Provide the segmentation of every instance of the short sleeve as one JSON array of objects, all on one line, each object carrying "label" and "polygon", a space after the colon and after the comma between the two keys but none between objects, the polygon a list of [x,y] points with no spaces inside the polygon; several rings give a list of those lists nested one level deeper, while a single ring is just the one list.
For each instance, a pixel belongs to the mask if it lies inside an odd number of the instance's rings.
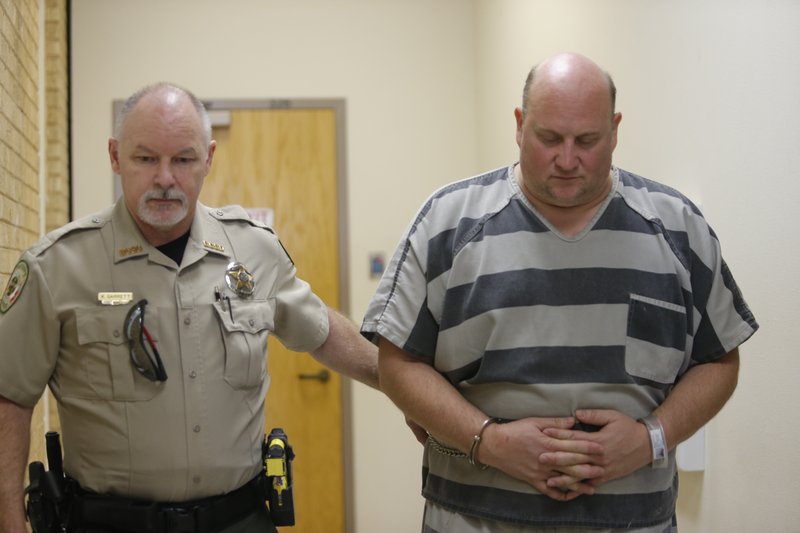
[{"label": "short sleeve", "polygon": [[[33,406],[40,398],[54,370],[58,355],[60,326],[53,309],[47,284],[35,256],[27,251],[21,258],[5,289],[3,308],[0,318],[0,344],[4,347],[0,351],[0,395],[23,406]],[[24,272],[25,279],[21,280],[19,276]]]}]

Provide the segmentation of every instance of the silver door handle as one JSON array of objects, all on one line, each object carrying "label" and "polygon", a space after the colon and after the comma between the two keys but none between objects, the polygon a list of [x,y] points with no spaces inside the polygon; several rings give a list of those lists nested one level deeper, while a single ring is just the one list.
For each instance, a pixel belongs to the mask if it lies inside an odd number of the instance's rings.
[{"label": "silver door handle", "polygon": [[331,376],[329,371],[327,369],[323,369],[318,372],[311,374],[306,373],[302,373],[298,375],[299,379],[304,380],[318,380],[324,383],[328,382]]}]

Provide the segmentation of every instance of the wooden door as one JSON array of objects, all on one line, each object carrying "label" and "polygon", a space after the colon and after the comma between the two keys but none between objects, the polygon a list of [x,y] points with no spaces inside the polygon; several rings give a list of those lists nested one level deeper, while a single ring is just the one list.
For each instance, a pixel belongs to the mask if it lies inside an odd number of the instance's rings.
[{"label": "wooden door", "polygon": [[[329,306],[339,307],[339,286],[336,136],[335,109],[251,109],[231,111],[228,127],[213,128],[217,148],[211,171],[205,182],[200,201],[211,206],[235,204],[253,208],[270,208],[274,210],[274,229],[297,266],[298,273]],[[293,465],[296,526],[290,530],[294,533],[344,532],[344,499],[341,388],[340,375],[330,372],[326,381],[312,377],[324,375],[325,369],[308,354],[289,352],[274,337],[269,340],[268,369],[272,377],[266,404],[266,428],[283,427],[296,454]]]}]

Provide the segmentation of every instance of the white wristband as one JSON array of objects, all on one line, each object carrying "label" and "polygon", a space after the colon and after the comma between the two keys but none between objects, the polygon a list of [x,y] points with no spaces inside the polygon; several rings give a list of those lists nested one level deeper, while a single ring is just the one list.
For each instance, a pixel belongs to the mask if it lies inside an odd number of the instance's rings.
[{"label": "white wristband", "polygon": [[651,414],[639,420],[639,421],[645,425],[647,429],[651,445],[652,455],[652,460],[651,467],[657,469],[666,467],[668,463],[668,457],[666,439],[663,427],[658,419],[655,415]]}]

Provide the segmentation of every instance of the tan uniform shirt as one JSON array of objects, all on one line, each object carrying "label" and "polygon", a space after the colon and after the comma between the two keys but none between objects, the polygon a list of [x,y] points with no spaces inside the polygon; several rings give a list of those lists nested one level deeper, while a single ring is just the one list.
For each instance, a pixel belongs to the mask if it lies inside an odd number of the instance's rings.
[{"label": "tan uniform shirt", "polygon": [[[65,470],[88,490],[159,501],[183,501],[228,492],[244,484],[259,472],[264,431],[263,407],[269,382],[265,357],[268,334],[275,334],[290,350],[309,351],[319,347],[328,336],[327,308],[295,274],[295,267],[274,234],[237,207],[214,209],[198,205],[181,267],[145,241],[121,200],[102,213],[72,223],[51,234],[24,253],[7,288],[0,309],[0,395],[27,407],[35,404],[48,383],[58,401],[62,430]],[[144,324],[156,342],[168,376],[167,382],[150,382],[133,367],[122,325],[131,306],[146,297]],[[248,297],[239,295],[226,285],[225,272],[232,261],[239,261],[254,278],[254,293]],[[131,302],[106,306],[97,299],[100,292],[133,292]],[[230,299],[230,308],[215,298],[215,288]]]}]

